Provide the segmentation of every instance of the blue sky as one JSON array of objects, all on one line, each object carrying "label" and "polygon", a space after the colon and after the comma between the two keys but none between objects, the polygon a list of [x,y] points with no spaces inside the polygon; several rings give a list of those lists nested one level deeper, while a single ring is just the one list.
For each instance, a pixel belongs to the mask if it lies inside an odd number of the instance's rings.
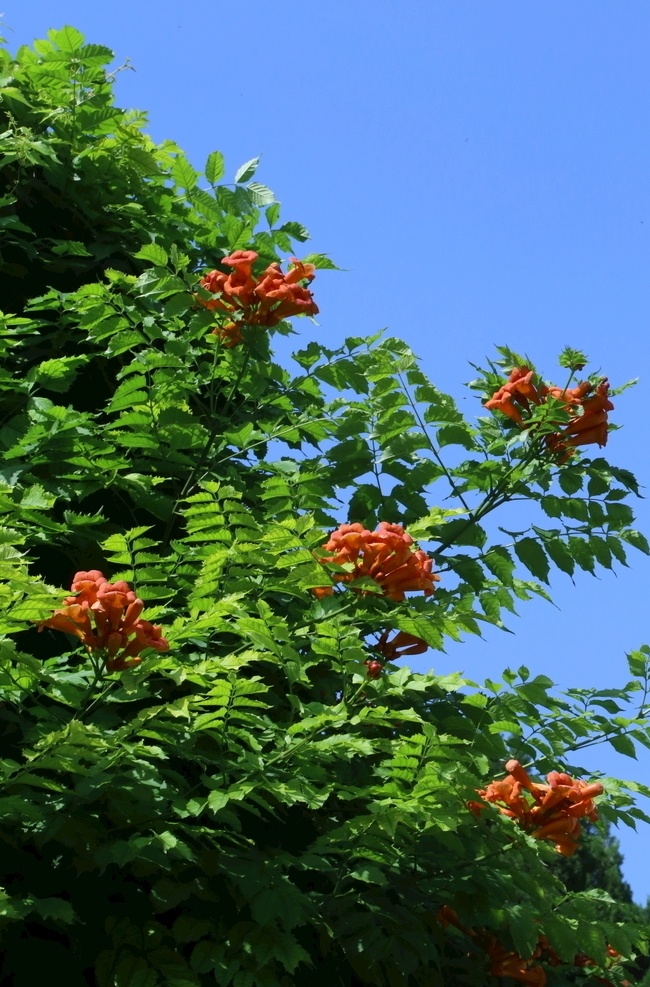
[{"label": "blue sky", "polygon": [[[624,427],[609,438],[609,461],[634,471],[646,488],[649,481],[647,399],[650,377],[648,254],[650,250],[650,139],[648,135],[650,8],[644,0],[526,0],[452,0],[412,0],[403,6],[373,0],[228,4],[205,0],[89,4],[86,0],[4,0],[4,33],[12,49],[67,23],[115,51],[118,64],[130,63],[117,79],[119,103],[149,111],[151,136],[176,140],[199,168],[213,149],[225,152],[231,176],[240,163],[262,152],[259,180],[273,188],[283,205],[283,218],[302,221],[313,235],[309,249],[329,253],[345,271],[320,274],[314,288],[321,312],[317,337],[335,346],[347,335],[371,334],[386,326],[421,354],[426,372],[473,414],[477,402],[461,386],[473,375],[467,361],[480,362],[500,343],[528,353],[546,378],[556,375],[555,358],[566,343],[584,349],[614,384],[640,376],[640,384],[617,399],[613,420]],[[522,662],[565,686],[616,686],[626,680],[625,652],[650,639],[647,599],[650,560],[633,554],[631,569],[572,581],[558,572],[554,588],[557,609],[540,601],[523,606],[514,637],[496,631],[435,656],[435,668],[481,678]],[[650,895],[649,828],[635,833],[620,831],[626,876],[640,902]],[[585,764],[650,784],[650,754],[633,763],[601,746]],[[638,501],[639,528],[650,533],[650,509]],[[306,340],[316,331],[310,322],[296,324]]]}]

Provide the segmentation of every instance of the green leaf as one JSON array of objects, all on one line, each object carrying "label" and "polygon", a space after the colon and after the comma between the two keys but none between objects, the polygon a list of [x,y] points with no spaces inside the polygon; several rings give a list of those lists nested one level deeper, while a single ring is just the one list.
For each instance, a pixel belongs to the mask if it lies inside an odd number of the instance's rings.
[{"label": "green leaf", "polygon": [[355,879],[364,883],[373,884],[385,887],[388,883],[386,876],[380,868],[371,864],[366,864],[359,867],[349,873],[350,878]]},{"label": "green leaf", "polygon": [[650,661],[650,650],[646,647],[629,653],[627,656],[628,664],[630,672],[633,676],[645,679]]},{"label": "green leaf", "polygon": [[427,616],[409,616],[402,614],[398,614],[393,620],[396,627],[401,630],[424,641],[431,647],[437,650],[442,650],[443,636],[439,624],[434,620],[427,619]]},{"label": "green leaf", "polygon": [[166,250],[158,243],[151,243],[143,246],[134,256],[135,258],[147,260],[151,261],[154,265],[165,268],[168,263],[168,255]]},{"label": "green leaf", "polygon": [[508,909],[508,924],[515,949],[521,956],[530,956],[538,943],[539,935],[539,925],[529,908],[525,906],[515,904]]},{"label": "green leaf", "polygon": [[480,548],[484,546],[487,539],[487,535],[484,529],[476,522],[466,519],[457,519],[449,522],[440,528],[437,537],[443,547],[469,546]]},{"label": "green leaf", "polygon": [[589,539],[589,547],[594,557],[599,564],[605,568],[612,569],[612,554],[605,540],[592,535]]},{"label": "green leaf", "polygon": [[320,253],[309,253],[303,258],[303,262],[313,264],[317,269],[334,270],[341,270],[327,255]]},{"label": "green leaf", "polygon": [[611,475],[603,475],[597,472],[593,472],[589,479],[587,491],[590,497],[602,496],[610,491],[611,483]]},{"label": "green leaf", "polygon": [[281,212],[281,207],[279,202],[275,202],[266,209],[265,214],[269,227],[272,228],[278,220]]},{"label": "green leaf", "polygon": [[650,554],[650,546],[645,536],[641,532],[631,529],[629,530],[620,532],[620,538],[647,555]]},{"label": "green leaf", "polygon": [[618,529],[633,523],[634,519],[634,514],[629,505],[611,501],[606,504],[607,519],[612,526]]},{"label": "green leaf", "polygon": [[549,495],[541,498],[540,505],[547,516],[554,518],[561,518],[563,515],[563,502],[562,498],[553,495]]},{"label": "green leaf", "polygon": [[625,550],[616,536],[608,536],[606,540],[607,545],[613,556],[623,565],[627,567],[627,558]]},{"label": "green leaf", "polygon": [[515,553],[520,560],[526,567],[530,571],[532,575],[548,584],[549,566],[547,556],[538,540],[528,537],[517,540],[514,546]]},{"label": "green leaf", "polygon": [[569,575],[573,575],[575,568],[575,562],[571,552],[563,540],[559,537],[555,538],[551,537],[544,540],[544,548],[547,554],[558,568]]},{"label": "green leaf", "polygon": [[568,540],[568,548],[574,560],[580,568],[593,574],[595,567],[594,557],[588,543],[583,539],[572,535]]},{"label": "green leaf", "polygon": [[275,202],[275,194],[266,186],[256,182],[251,182],[246,186],[251,196],[252,200],[255,205],[261,207],[267,206]]},{"label": "green leaf", "polygon": [[250,908],[255,921],[262,925],[278,922],[283,927],[288,930],[303,922],[305,917],[305,907],[309,902],[298,890],[288,883],[282,883],[261,891],[253,898]]},{"label": "green leaf", "polygon": [[51,919],[69,924],[76,921],[76,917],[73,908],[69,902],[60,898],[51,897],[38,899],[34,900],[34,908],[41,917],[45,919]]},{"label": "green leaf", "polygon": [[65,393],[75,380],[79,368],[88,362],[87,357],[63,356],[43,361],[27,376],[44,388],[57,393]]},{"label": "green leaf", "polygon": [[234,183],[239,184],[245,182],[252,178],[256,171],[260,161],[260,157],[258,156],[244,163],[237,171],[234,178]]},{"label": "green leaf", "polygon": [[468,450],[472,450],[476,448],[476,443],[474,440],[472,431],[467,425],[454,423],[440,426],[436,432],[436,436],[438,443],[441,447],[447,445],[459,445]]},{"label": "green leaf", "polygon": [[198,174],[191,165],[188,159],[182,152],[178,152],[171,168],[171,176],[181,187],[190,190],[195,186],[198,178]]},{"label": "green leaf", "polygon": [[619,753],[635,759],[637,758],[637,754],[635,746],[632,740],[627,735],[621,734],[607,738],[611,746]]},{"label": "green leaf", "polygon": [[223,790],[212,790],[208,797],[208,805],[213,812],[218,812],[228,804],[230,798],[227,792]]},{"label": "green leaf", "polygon": [[204,217],[216,223],[221,224],[224,219],[220,205],[215,198],[206,191],[195,186],[188,194],[189,199],[195,209]]},{"label": "green leaf", "polygon": [[83,34],[76,29],[70,26],[64,26],[61,30],[48,30],[48,37],[52,43],[65,53],[74,54],[83,46],[85,39]]},{"label": "green leaf", "polygon": [[219,150],[209,153],[205,167],[205,175],[207,180],[211,185],[215,185],[225,174],[225,167],[224,156]]},{"label": "green leaf", "polygon": [[291,238],[299,241],[300,242],[304,242],[310,238],[310,235],[306,228],[301,224],[293,221],[286,222],[279,228],[281,232],[288,234]]},{"label": "green leaf", "polygon": [[515,565],[508,551],[503,546],[497,546],[492,548],[482,556],[481,562],[506,586],[513,586],[513,573]]},{"label": "green leaf", "polygon": [[49,493],[39,484],[34,484],[25,490],[20,502],[22,508],[34,510],[46,510],[53,506],[57,498],[53,495]]},{"label": "green leaf", "polygon": [[86,249],[86,247],[82,242],[73,240],[67,240],[65,241],[59,241],[56,245],[52,247],[52,253],[58,256],[72,256],[91,257],[92,253]]},{"label": "green leaf", "polygon": [[561,488],[565,493],[571,495],[577,492],[582,488],[583,482],[583,477],[580,470],[564,467],[559,473],[558,481]]}]

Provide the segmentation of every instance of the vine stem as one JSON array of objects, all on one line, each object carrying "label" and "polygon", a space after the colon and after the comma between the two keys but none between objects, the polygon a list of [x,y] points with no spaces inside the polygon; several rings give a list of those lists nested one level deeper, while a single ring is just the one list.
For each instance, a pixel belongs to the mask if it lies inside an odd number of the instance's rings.
[{"label": "vine stem", "polygon": [[455,483],[452,475],[443,460],[437,447],[434,443],[421,417],[418,409],[411,395],[407,384],[404,380],[402,374],[398,372],[397,377],[400,383],[418,423],[426,439],[430,449],[439,465],[442,469],[451,487],[453,493],[461,502],[466,510],[471,514],[471,510],[463,495]]},{"label": "vine stem", "polygon": [[[456,539],[473,524],[477,523],[498,507],[511,500],[515,490],[508,494],[506,492],[511,477],[518,467],[514,464],[496,485],[486,496],[483,501],[473,513],[470,512],[470,516],[454,537]],[[439,543],[437,553],[453,544],[450,539]],[[524,463],[532,461],[538,451],[534,447]]]},{"label": "vine stem", "polygon": [[[207,440],[200,454],[185,483],[177,502],[177,504],[187,495],[195,481],[198,473],[210,451],[219,433],[219,429],[217,425],[211,427]],[[222,418],[226,418],[229,409],[234,395],[241,381],[250,361],[250,351],[246,350],[244,357],[226,400],[221,416]]]},{"label": "vine stem", "polygon": [[97,659],[91,652],[90,659],[94,675],[92,680],[88,686],[78,709],[72,717],[73,720],[83,717],[94,704],[98,701],[98,697],[88,706],[88,700],[92,697],[97,685],[101,679],[104,669],[104,663],[101,658]]},{"label": "vine stem", "polygon": [[171,510],[164,534],[161,540],[161,546],[163,550],[166,548],[173,528],[174,520],[179,504],[188,496],[217,438],[233,399],[235,393],[242,379],[250,361],[250,351],[246,350],[238,371],[229,392],[219,421],[210,427],[208,437],[177,498]]}]

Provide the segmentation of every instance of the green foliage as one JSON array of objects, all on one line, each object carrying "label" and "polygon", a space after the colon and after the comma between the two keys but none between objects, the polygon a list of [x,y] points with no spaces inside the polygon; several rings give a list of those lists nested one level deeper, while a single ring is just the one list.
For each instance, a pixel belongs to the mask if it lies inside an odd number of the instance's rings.
[{"label": "green foliage", "polygon": [[[418,674],[381,656],[381,632],[403,631],[436,650],[514,614],[517,602],[542,594],[557,568],[570,576],[626,563],[628,547],[649,551],[627,501],[639,491],[633,476],[599,456],[560,463],[543,448],[546,423],[524,435],[492,415],[471,422],[426,377],[413,353],[399,339],[349,339],[336,351],[311,340],[296,354],[293,372],[272,362],[271,343],[275,331],[242,321],[243,344],[230,348],[221,333],[228,319],[197,282],[235,250],[253,250],[258,273],[309,238],[303,225],[280,219],[280,205],[256,176],[258,157],[240,166],[230,186],[221,153],[210,154],[201,175],[173,142],[156,145],[144,132],[146,117],[114,106],[109,52],[66,27],[2,60],[1,357],[0,585],[1,831],[7,851],[0,866],[3,983],[31,984],[50,961],[69,984],[282,987],[304,981],[396,987],[500,983],[487,955],[437,915],[447,905],[463,924],[530,958],[542,934],[566,964],[583,951],[603,965],[609,943],[626,957],[647,947],[643,921],[602,915],[602,898],[553,870],[553,849],[490,808],[477,817],[466,807],[513,756],[542,773],[557,769],[581,775],[580,750],[606,741],[625,755],[650,744],[645,717],[650,651],[643,647],[629,657],[630,681],[616,689],[558,692],[548,678],[506,668],[502,681],[478,685],[455,675]],[[75,572],[95,569],[130,584],[170,643],[170,651],[144,651],[142,664],[112,671],[73,634],[38,625],[58,609]],[[371,578],[321,594],[346,567],[324,563],[322,547],[338,522],[402,524],[436,558],[437,593],[391,601]],[[646,818],[634,801],[642,786],[611,779],[601,815],[631,825]],[[509,504],[524,499],[531,509],[525,528],[509,529]],[[482,379],[483,394],[501,382],[497,363]],[[548,984],[565,984],[566,968],[547,966]],[[323,254],[304,258],[321,270],[335,267]],[[370,659],[380,660],[380,675],[368,676]],[[567,350],[564,366],[583,356]]]}]

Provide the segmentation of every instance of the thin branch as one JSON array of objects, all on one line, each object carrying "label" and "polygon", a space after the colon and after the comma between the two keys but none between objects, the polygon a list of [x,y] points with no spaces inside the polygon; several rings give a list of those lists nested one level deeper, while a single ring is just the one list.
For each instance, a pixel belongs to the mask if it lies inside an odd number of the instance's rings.
[{"label": "thin branch", "polygon": [[461,502],[471,516],[471,510],[455,482],[451,473],[444,463],[437,447],[434,443],[419,413],[417,406],[410,393],[408,386],[399,372],[397,377],[402,387],[410,406],[423,433],[426,439],[430,449],[439,465],[442,469],[451,487],[453,493]]}]

